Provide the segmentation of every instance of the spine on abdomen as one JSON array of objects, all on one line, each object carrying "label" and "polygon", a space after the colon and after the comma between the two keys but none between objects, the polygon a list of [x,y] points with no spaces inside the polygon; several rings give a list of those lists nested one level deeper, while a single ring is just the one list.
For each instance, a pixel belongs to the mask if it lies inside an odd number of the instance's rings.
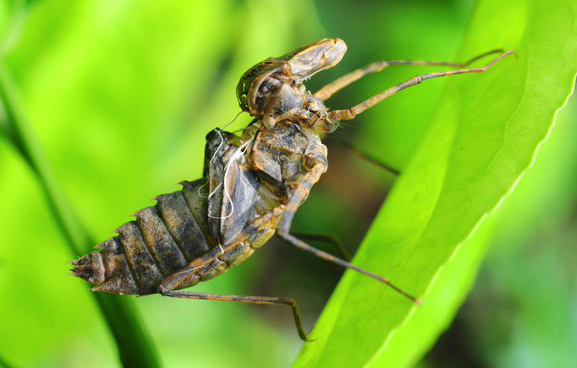
[{"label": "spine on abdomen", "polygon": [[198,188],[204,184],[204,179],[193,182],[183,182],[183,190],[158,196],[156,206],[144,208],[135,214],[137,220],[126,223],[117,229],[118,236],[108,239],[97,246],[97,250],[72,262],[74,266],[71,273],[96,285],[92,290],[114,293],[143,295],[156,293],[162,280],[184,267],[193,260],[206,253],[215,246],[215,242],[209,238],[206,211],[206,200],[198,196]]}]

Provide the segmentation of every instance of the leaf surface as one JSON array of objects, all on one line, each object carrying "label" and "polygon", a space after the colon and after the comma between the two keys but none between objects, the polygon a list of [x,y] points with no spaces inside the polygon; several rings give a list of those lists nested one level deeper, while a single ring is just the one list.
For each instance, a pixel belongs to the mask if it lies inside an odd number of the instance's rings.
[{"label": "leaf surface", "polygon": [[485,249],[484,231],[472,236],[480,225],[512,190],[532,163],[541,144],[553,126],[555,116],[572,91],[577,65],[577,4],[567,0],[525,2],[520,0],[504,3],[494,0],[478,2],[458,57],[463,59],[497,47],[517,49],[517,57],[510,57],[497,64],[484,74],[452,77],[425,136],[378,215],[354,260],[355,264],[388,277],[404,289],[422,298],[423,306],[414,305],[402,296],[366,277],[350,272],[343,277],[320,318],[311,336],[316,342],[306,344],[294,367],[400,367],[414,363],[449,323],[473,281]]}]

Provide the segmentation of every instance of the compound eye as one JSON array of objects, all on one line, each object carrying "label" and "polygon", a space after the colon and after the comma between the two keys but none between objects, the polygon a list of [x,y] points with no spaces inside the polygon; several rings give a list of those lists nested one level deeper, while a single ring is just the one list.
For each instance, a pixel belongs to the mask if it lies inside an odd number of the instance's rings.
[{"label": "compound eye", "polygon": [[245,111],[249,111],[248,100],[248,84],[247,84],[245,79],[241,78],[238,85],[237,86],[237,99],[241,110]]}]

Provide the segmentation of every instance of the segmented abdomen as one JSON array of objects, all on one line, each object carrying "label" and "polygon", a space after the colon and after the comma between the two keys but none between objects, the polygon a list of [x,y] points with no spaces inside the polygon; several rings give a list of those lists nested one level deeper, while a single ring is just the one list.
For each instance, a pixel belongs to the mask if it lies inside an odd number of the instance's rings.
[{"label": "segmented abdomen", "polygon": [[183,190],[158,196],[156,206],[144,208],[135,214],[137,220],[126,223],[117,229],[118,235],[103,242],[97,246],[97,250],[74,261],[73,274],[96,285],[92,290],[114,293],[143,295],[156,293],[162,280],[186,266],[193,260],[206,253],[217,244],[209,235],[206,212],[206,200],[198,195],[198,188],[205,183],[203,179],[193,182],[183,182]]}]

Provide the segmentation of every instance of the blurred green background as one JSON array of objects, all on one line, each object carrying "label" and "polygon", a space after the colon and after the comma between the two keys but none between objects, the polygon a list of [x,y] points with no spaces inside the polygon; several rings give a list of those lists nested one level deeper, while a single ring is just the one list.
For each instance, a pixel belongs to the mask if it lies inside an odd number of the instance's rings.
[{"label": "blurred green background", "polygon": [[[382,58],[453,59],[466,28],[475,1],[424,0],[402,1],[257,0],[235,1],[37,1],[0,1],[1,60],[16,85],[33,132],[62,192],[67,196],[78,217],[98,242],[107,238],[138,209],[152,204],[154,195],[178,190],[178,181],[200,177],[205,133],[230,121],[238,111],[234,89],[241,74],[258,61],[284,53],[300,45],[324,37],[341,37],[350,48],[340,65],[318,75],[308,84],[313,90],[352,69]],[[423,367],[574,367],[577,338],[575,267],[577,259],[577,154],[576,105],[570,100],[534,166],[494,217],[490,251],[475,288],[452,325],[419,364]],[[5,135],[0,135],[0,342],[0,359],[18,367],[119,367],[113,339],[84,282],[67,275],[72,254],[65,245],[36,178]],[[167,367],[289,367],[301,346],[289,311],[282,308],[184,300],[150,296],[131,300],[158,351],[160,362]],[[295,219],[295,230],[337,234],[352,250],[358,245],[395,179],[390,175],[329,143],[330,168]],[[299,299],[307,327],[312,327],[342,271],[273,240],[248,261],[196,289],[209,292],[295,296]],[[396,96],[339,129],[336,135],[402,170],[423,134],[446,81],[439,80]],[[333,98],[331,107],[346,107],[423,70],[395,67],[359,82]],[[242,115],[233,126],[242,127],[249,119]]]}]

